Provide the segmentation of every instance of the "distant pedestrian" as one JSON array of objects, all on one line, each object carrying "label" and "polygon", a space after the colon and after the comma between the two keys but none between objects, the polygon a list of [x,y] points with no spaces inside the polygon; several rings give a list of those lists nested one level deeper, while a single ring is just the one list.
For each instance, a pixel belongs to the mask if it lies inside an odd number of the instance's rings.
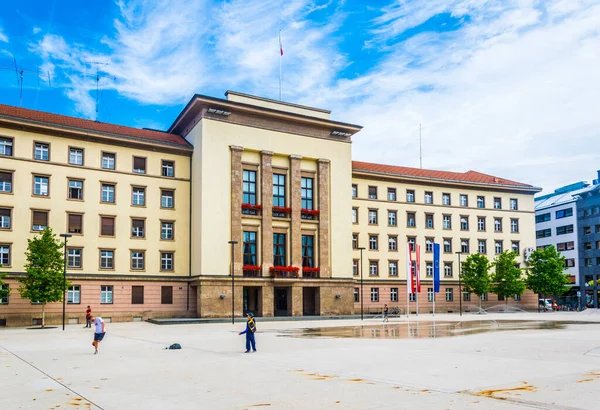
[{"label": "distant pedestrian", "polygon": [[387,304],[384,305],[383,316],[383,321],[385,322],[389,322],[389,318],[388,316],[389,312],[389,308],[388,308]]},{"label": "distant pedestrian", "polygon": [[88,304],[86,311],[86,328],[91,328],[92,326],[91,327],[92,310],[90,306]]},{"label": "distant pedestrian", "polygon": [[245,353],[249,353],[251,348],[253,352],[256,352],[255,337],[256,327],[256,323],[255,323],[253,314],[251,312],[247,312],[247,318],[246,329],[242,332],[239,333],[239,335],[246,334],[246,349]]},{"label": "distant pedestrian", "polygon": [[94,354],[98,354],[98,346],[99,344],[103,339],[105,335],[106,330],[105,323],[102,318],[98,316],[94,317],[92,315],[91,319],[94,323],[95,328],[94,339],[93,343],[91,344],[94,346],[95,350]]}]

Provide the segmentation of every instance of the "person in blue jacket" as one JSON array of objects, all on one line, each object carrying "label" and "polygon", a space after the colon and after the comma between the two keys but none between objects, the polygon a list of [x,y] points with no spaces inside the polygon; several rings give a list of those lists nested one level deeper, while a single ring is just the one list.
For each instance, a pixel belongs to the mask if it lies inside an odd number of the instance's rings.
[{"label": "person in blue jacket", "polygon": [[253,352],[256,352],[255,337],[254,333],[256,332],[256,326],[252,312],[247,312],[247,318],[246,329],[238,334],[240,335],[245,334],[246,336],[246,349],[245,353],[249,353],[251,347]]}]

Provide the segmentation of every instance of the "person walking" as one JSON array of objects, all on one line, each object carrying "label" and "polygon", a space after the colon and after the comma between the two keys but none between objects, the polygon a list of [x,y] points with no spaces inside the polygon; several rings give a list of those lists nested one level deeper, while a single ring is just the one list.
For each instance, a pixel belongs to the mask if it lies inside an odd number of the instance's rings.
[{"label": "person walking", "polygon": [[98,354],[98,346],[99,344],[103,339],[105,335],[106,329],[105,323],[101,317],[97,316],[95,317],[91,317],[91,319],[94,323],[95,329],[94,337],[94,341],[92,343],[93,347],[94,345],[95,350],[94,354]]},{"label": "person walking", "polygon": [[241,335],[246,334],[246,349],[245,353],[249,353],[251,348],[253,352],[256,352],[255,338],[256,326],[252,312],[247,312],[247,318],[246,329],[238,334]]},{"label": "person walking", "polygon": [[389,316],[388,318],[389,310],[388,305],[386,304],[384,305],[383,316],[383,322],[389,322]]},{"label": "person walking", "polygon": [[86,311],[86,324],[85,328],[91,328],[92,326],[91,327],[92,310],[90,306],[88,304]]}]

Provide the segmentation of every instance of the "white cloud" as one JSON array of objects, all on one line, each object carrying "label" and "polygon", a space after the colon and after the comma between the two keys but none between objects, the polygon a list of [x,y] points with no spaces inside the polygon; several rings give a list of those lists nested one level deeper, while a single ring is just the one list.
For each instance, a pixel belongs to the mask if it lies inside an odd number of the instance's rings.
[{"label": "white cloud", "polygon": [[34,26],[32,30],[32,31],[34,35],[37,34],[43,30],[39,27]]},{"label": "white cloud", "polygon": [[8,36],[5,34],[4,33],[2,27],[0,27],[0,42],[9,42]]}]

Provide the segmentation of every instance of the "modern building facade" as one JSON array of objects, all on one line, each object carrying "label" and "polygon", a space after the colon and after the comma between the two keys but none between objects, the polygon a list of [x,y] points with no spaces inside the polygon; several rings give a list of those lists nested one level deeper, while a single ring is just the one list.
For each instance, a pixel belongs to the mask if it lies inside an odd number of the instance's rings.
[{"label": "modern building facade", "polygon": [[600,172],[599,170],[598,177],[588,189],[578,195],[577,206],[578,227],[577,232],[579,244],[579,255],[580,277],[579,277],[581,300],[581,305],[595,308],[599,308],[600,290]]}]

